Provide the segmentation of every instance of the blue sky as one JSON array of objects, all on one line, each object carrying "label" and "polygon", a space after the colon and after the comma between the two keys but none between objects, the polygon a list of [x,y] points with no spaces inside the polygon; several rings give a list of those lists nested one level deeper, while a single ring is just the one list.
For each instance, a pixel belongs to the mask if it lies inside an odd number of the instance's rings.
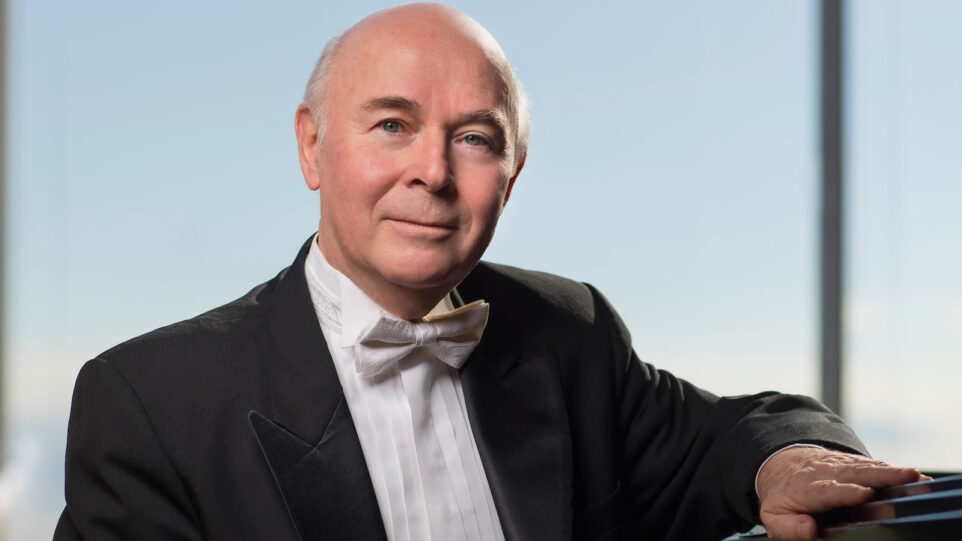
[{"label": "blue sky", "polygon": [[[296,161],[291,117],[314,59],[323,42],[381,4],[340,7],[338,12],[313,4],[242,8],[212,3],[135,7],[126,2],[23,5],[14,17],[35,31],[19,35],[15,67],[24,83],[14,90],[14,198],[14,256],[23,263],[12,279],[47,283],[36,295],[13,295],[13,310],[58,315],[17,328],[16,336],[49,342],[51,334],[89,356],[119,340],[223,302],[282,268],[317,221],[317,198],[304,187]],[[757,317],[765,304],[746,297],[734,307],[717,294],[739,274],[764,296],[792,297],[793,313],[774,316],[810,328],[814,149],[811,9],[803,3],[791,8],[757,5],[749,10],[758,21],[748,32],[736,29],[746,12],[708,5],[686,10],[653,5],[603,8],[514,6],[507,17],[503,5],[469,10],[500,39],[532,96],[534,124],[533,148],[488,256],[497,261],[546,270],[593,282],[609,293],[629,323],[663,343],[652,350],[691,350],[685,322],[697,318],[733,325],[700,336],[709,348],[749,338],[733,319]],[[803,350],[812,337],[772,327],[769,348]]]},{"label": "blue sky", "polygon": [[[529,157],[486,258],[591,282],[608,295],[631,329],[639,355],[719,393],[738,393],[770,388],[816,394],[818,188],[816,2],[738,2],[454,3],[484,24],[501,43],[531,96],[534,132]],[[56,495],[63,433],[73,379],[82,362],[117,342],[229,301],[286,267],[318,221],[318,197],[304,186],[297,162],[292,118],[311,67],[325,41],[387,2],[164,2],[21,0],[12,2],[11,114],[7,403],[20,434],[10,445],[23,471],[53,470],[32,514],[48,522]],[[961,250],[962,149],[962,7],[950,1],[906,3],[850,2],[850,244],[849,299],[852,417],[873,440],[868,445],[886,458],[948,467],[950,457],[920,454],[912,438],[958,446],[952,432],[919,421],[962,407],[953,394],[932,392],[935,378],[958,383],[962,328]]]}]

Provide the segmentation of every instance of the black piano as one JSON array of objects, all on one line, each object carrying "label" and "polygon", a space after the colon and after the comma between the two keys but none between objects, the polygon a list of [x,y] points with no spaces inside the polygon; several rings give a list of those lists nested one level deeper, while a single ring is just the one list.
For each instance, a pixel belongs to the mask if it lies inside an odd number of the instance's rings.
[{"label": "black piano", "polygon": [[[856,507],[834,509],[830,511],[816,515],[820,533],[819,539],[830,541],[919,541],[962,540],[962,475],[954,475],[905,485],[877,490],[873,500]],[[730,539],[766,539],[765,533],[750,532]]]}]

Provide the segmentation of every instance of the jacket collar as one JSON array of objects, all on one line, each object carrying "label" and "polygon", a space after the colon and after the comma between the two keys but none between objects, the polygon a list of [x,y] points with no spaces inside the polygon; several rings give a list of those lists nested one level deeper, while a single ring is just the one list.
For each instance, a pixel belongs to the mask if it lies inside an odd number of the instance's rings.
[{"label": "jacket collar", "polygon": [[[553,343],[544,323],[533,325],[531,315],[510,308],[509,292],[500,291],[489,268],[482,267],[473,271],[452,296],[456,306],[484,297],[491,305],[491,317],[480,344],[462,369],[461,380],[473,432],[507,541],[571,538],[572,464],[567,415]],[[312,240],[307,240],[291,267],[279,274],[268,310],[268,323],[271,346],[269,365],[272,411],[267,415],[252,411],[248,418],[302,539],[387,539],[361,447],[331,358],[310,299],[303,267]]]}]

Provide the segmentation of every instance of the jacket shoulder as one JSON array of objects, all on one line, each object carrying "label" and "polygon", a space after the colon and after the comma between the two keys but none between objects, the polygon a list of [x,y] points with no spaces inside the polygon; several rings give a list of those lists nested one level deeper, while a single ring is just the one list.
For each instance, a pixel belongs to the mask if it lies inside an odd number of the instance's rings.
[{"label": "jacket shoulder", "polygon": [[468,299],[483,298],[492,303],[492,309],[502,313],[509,312],[513,315],[524,314],[526,318],[543,318],[550,315],[549,319],[557,324],[594,326],[601,312],[610,313],[610,307],[602,295],[591,285],[549,273],[522,269],[516,267],[481,261],[458,288]]},{"label": "jacket shoulder", "polygon": [[263,331],[267,308],[271,302],[275,288],[288,270],[284,269],[274,278],[253,288],[240,298],[191,318],[162,327],[128,340],[105,351],[96,358],[111,365],[122,373],[145,370],[151,373],[150,365],[157,365],[156,370],[166,370],[184,364],[192,364],[230,356],[233,350],[251,345]]},{"label": "jacket shoulder", "polygon": [[583,283],[550,273],[523,269],[512,266],[481,261],[476,267],[469,277],[471,284],[483,284],[486,289],[499,296],[512,297],[529,303],[542,304],[546,307],[568,311],[574,314],[587,314],[591,312],[593,288]]}]

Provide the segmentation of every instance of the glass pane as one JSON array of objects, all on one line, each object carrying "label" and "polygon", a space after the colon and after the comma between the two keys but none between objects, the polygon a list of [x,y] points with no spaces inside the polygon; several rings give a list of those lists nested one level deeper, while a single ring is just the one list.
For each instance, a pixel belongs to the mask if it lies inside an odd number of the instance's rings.
[{"label": "glass pane", "polygon": [[886,460],[937,470],[962,470],[962,394],[958,390],[962,375],[962,178],[962,18],[962,4],[951,0],[912,2],[862,0],[849,3],[847,146],[849,150],[848,296],[846,301],[849,363],[846,374],[847,415],[874,454]]},{"label": "glass pane", "polygon": [[[4,483],[8,539],[49,538],[63,504],[63,452],[71,388],[80,364],[117,342],[230,301],[286,266],[317,223],[317,198],[303,187],[291,129],[293,113],[322,42],[388,2],[285,2],[254,6],[232,2],[30,1],[12,1],[11,176],[7,379],[9,480]],[[814,3],[633,2],[615,6],[497,2],[453,3],[471,13],[501,41],[531,95],[535,120],[532,151],[487,256],[490,260],[553,272],[593,283],[607,295],[626,320],[642,357],[721,394],[772,388],[815,393],[815,52]]]},{"label": "glass pane", "polygon": [[616,7],[580,6],[541,15],[545,28],[586,28],[592,38],[571,40],[562,35],[516,46],[515,62],[532,97],[535,121],[532,151],[487,258],[556,273],[593,283],[607,295],[626,321],[642,358],[720,393],[742,393],[771,388],[816,394],[816,208],[817,48],[814,3],[624,3]]}]

